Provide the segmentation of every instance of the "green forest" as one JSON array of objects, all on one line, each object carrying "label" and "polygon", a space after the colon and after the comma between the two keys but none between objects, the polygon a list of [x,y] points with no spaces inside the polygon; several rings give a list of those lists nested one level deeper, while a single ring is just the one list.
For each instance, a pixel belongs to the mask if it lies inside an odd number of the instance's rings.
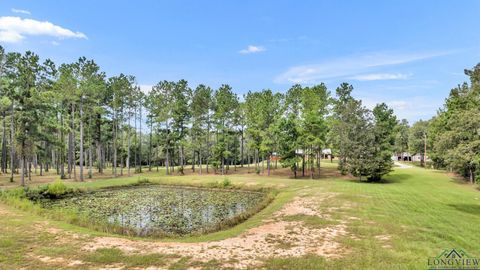
[{"label": "green forest", "polygon": [[342,174],[349,174],[365,181],[380,181],[394,166],[392,154],[408,152],[422,156],[420,165],[457,172],[473,183],[479,174],[480,150],[480,65],[464,71],[471,79],[452,89],[444,105],[432,119],[411,123],[397,118],[392,110],[384,103],[378,104],[371,110],[352,96],[353,86],[344,82],[332,92],[323,83],[310,86],[294,85],[285,91],[278,92],[267,89],[249,92],[241,97],[227,83],[215,89],[205,85],[190,86],[186,80],[172,81],[160,81],[149,91],[142,92],[133,75],[121,74],[108,78],[95,61],[81,57],[75,63],[57,64],[30,51],[23,54],[7,51],[0,47],[0,112],[2,117],[1,132],[1,171],[13,181],[16,174],[20,176],[20,186],[28,185],[33,171],[39,175],[54,170],[61,178],[79,181],[93,177],[94,172],[119,176],[165,167],[165,174],[184,174],[186,169],[199,174],[208,173],[227,174],[238,167],[251,166],[253,172],[267,174],[280,166],[290,168],[293,176],[301,175],[316,179],[320,174],[322,162],[330,162],[333,157],[338,158],[338,168]]}]

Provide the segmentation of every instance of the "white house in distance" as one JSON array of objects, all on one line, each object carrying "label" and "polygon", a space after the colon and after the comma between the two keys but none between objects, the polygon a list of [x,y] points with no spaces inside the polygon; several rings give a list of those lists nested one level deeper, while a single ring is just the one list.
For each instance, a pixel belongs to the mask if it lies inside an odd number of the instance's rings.
[{"label": "white house in distance", "polygon": [[333,158],[332,154],[332,150],[328,148],[329,149],[323,149],[322,151],[322,155],[324,159],[328,159],[326,158],[330,159]]},{"label": "white house in distance", "polygon": [[[422,155],[418,153],[414,155],[412,155],[408,152],[405,152],[401,153],[396,153],[393,155],[392,156],[392,160],[397,161],[409,161],[420,162],[422,159]],[[428,155],[426,156],[426,160],[429,160]]]},{"label": "white house in distance", "polygon": [[[322,152],[322,158],[325,159],[329,159],[333,158],[332,154],[332,150],[328,148],[327,149],[323,149]],[[298,149],[294,152],[296,152],[296,155],[298,155],[302,156],[304,154],[304,150],[302,149]]]}]

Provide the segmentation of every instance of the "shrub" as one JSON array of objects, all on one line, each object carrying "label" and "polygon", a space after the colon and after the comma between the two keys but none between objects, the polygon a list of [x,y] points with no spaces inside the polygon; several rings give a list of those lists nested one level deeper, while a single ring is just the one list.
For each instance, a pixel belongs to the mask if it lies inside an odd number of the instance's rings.
[{"label": "shrub", "polygon": [[222,186],[224,187],[228,187],[232,185],[231,181],[227,178],[224,178],[223,182],[222,180]]},{"label": "shrub", "polygon": [[66,186],[65,183],[58,179],[53,182],[47,185],[40,186],[36,188],[26,188],[25,191],[26,198],[33,201],[37,201],[45,199],[56,199],[83,192],[82,190],[78,189],[73,189]]},{"label": "shrub", "polygon": [[54,182],[47,185],[47,193],[52,196],[57,197],[61,197],[61,196],[66,194],[69,190],[65,184],[60,180],[55,180]]},{"label": "shrub", "polygon": [[231,182],[228,178],[224,178],[224,180],[220,181],[210,182],[212,183],[207,183],[207,185],[205,186],[212,188],[230,188],[228,189],[234,188],[233,184]]}]

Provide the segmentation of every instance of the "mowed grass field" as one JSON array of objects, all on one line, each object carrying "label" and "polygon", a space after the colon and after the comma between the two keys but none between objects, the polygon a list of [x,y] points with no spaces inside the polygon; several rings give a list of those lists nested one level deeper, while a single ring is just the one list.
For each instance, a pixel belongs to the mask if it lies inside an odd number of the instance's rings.
[{"label": "mowed grass field", "polygon": [[[290,179],[287,171],[281,170],[269,176],[241,173],[226,176],[234,185],[241,186],[271,187],[278,194],[270,205],[243,223],[226,230],[205,235],[179,238],[149,239],[114,235],[96,231],[38,215],[32,210],[21,210],[12,205],[0,202],[0,269],[147,269],[209,269],[235,268],[258,269],[427,269],[427,258],[438,256],[444,249],[461,248],[473,256],[480,257],[480,191],[473,186],[457,181],[443,172],[418,168],[398,168],[386,177],[385,183],[363,183],[347,177],[341,177],[335,174],[335,164],[324,163],[321,179]],[[222,245],[230,239],[241,239],[273,218],[292,224],[301,224],[310,235],[311,241],[306,237],[288,238],[299,240],[286,243],[284,238],[270,238],[276,248],[290,255],[276,255],[274,251],[255,252],[250,264],[242,264],[242,252],[249,252],[248,248],[230,250],[232,259],[226,260],[221,257],[202,260],[202,254],[162,251],[161,246],[166,242],[184,246],[211,243],[211,247],[222,251]],[[68,182],[68,185],[94,188],[133,183],[140,177],[155,182],[166,184],[199,185],[223,180],[225,176],[191,174],[183,176],[166,176],[161,172],[155,172],[115,179],[103,179],[82,183]],[[315,210],[294,212],[290,215],[277,215],[298,199],[308,203],[308,207]],[[325,256],[318,253],[289,254],[287,250],[297,248],[305,244],[318,250],[329,249]],[[100,238],[103,245],[92,250],[92,243],[99,243]],[[333,233],[336,228],[343,228],[344,233]],[[208,255],[208,247],[197,252]],[[287,234],[295,229],[287,227]],[[330,234],[326,238],[316,234]],[[139,251],[139,247],[150,247]]]}]

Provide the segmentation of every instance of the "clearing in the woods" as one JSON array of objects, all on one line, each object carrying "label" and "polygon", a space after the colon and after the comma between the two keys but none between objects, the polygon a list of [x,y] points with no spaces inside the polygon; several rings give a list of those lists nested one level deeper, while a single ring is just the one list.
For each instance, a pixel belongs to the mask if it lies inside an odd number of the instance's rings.
[{"label": "clearing in the woods", "polygon": [[[157,239],[124,236],[100,232],[38,215],[29,210],[25,211],[0,202],[0,269],[225,269],[399,269],[426,269],[428,257],[435,257],[447,248],[461,248],[473,256],[479,256],[480,241],[480,192],[471,186],[458,182],[443,172],[413,167],[398,167],[380,183],[365,183],[336,174],[336,164],[324,163],[320,179],[290,179],[288,169],[275,170],[270,177],[246,172],[246,168],[227,176],[233,185],[248,187],[267,187],[276,191],[275,199],[265,208],[242,223],[228,229],[197,236]],[[153,182],[195,185],[224,180],[225,176],[188,174],[184,176],[166,176],[161,172],[154,172],[141,175]],[[113,179],[104,179],[81,183],[67,182],[71,186],[78,186],[94,188],[138,182],[138,176]],[[7,179],[2,179],[3,188],[8,188]],[[37,181],[46,182],[51,181],[47,176]]]}]

